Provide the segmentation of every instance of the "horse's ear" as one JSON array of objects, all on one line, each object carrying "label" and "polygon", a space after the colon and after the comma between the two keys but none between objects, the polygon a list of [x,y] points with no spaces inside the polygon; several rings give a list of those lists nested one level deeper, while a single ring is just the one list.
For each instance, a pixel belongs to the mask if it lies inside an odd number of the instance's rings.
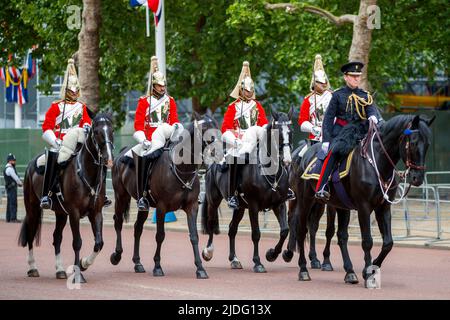
[{"label": "horse's ear", "polygon": [[199,113],[194,110],[192,114],[192,120],[197,120],[197,121],[201,119],[201,117]]},{"label": "horse's ear", "polygon": [[272,118],[274,118],[276,120],[278,119],[278,115],[277,111],[274,110],[272,106],[271,105],[270,110]]},{"label": "horse's ear", "polygon": [[91,118],[89,119],[94,119],[96,115],[96,112],[95,112],[88,107],[86,107],[87,112],[89,117]]},{"label": "horse's ear", "polygon": [[432,115],[434,116],[430,119],[425,121],[429,127],[430,127],[432,123],[433,123],[436,118],[436,115]]},{"label": "horse's ear", "polygon": [[291,106],[288,113],[288,116],[290,120],[292,119],[294,108],[295,107]]},{"label": "horse's ear", "polygon": [[411,129],[418,129],[420,121],[420,116],[418,115],[416,115],[413,120],[412,122]]}]

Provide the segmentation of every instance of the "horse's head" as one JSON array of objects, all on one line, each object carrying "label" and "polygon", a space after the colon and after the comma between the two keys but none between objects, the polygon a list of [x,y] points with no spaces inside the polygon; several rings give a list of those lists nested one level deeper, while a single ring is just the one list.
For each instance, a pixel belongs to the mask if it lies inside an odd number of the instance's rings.
[{"label": "horse's head", "polygon": [[426,153],[431,142],[432,133],[430,127],[435,118],[435,115],[433,118],[429,119],[416,115],[407,125],[406,129],[404,130],[400,139],[400,154],[402,159],[406,166],[407,170],[409,170],[409,180],[408,182],[415,186],[419,186],[423,183],[425,168],[425,159]]},{"label": "horse's head", "polygon": [[113,152],[114,146],[113,144],[114,140],[113,131],[114,133],[112,118],[110,114],[105,113],[101,113],[96,115],[92,122],[92,126],[88,137],[92,142],[95,148],[97,153],[98,161],[110,168],[113,166]]},{"label": "horse's head", "polygon": [[285,166],[287,166],[291,163],[292,159],[291,155],[292,143],[292,138],[291,121],[293,112],[293,108],[291,107],[288,113],[278,112],[275,111],[271,108],[272,119],[268,127],[269,130],[275,129],[278,130],[278,146],[279,154]]},{"label": "horse's head", "polygon": [[202,141],[202,150],[208,145],[212,143],[216,140],[217,132],[219,126],[216,120],[213,116],[209,108],[203,116],[194,111],[192,116],[193,122],[194,134],[196,131],[198,136],[193,137],[198,141]]}]

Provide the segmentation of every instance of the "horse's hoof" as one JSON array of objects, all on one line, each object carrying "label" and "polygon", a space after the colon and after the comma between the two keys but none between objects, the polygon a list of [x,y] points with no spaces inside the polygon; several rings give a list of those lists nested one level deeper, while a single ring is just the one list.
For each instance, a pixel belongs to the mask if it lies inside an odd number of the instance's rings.
[{"label": "horse's hoof", "polygon": [[56,272],[56,279],[67,279],[67,275],[65,271],[60,271]]},{"label": "horse's hoof", "polygon": [[75,275],[73,279],[72,283],[77,283],[81,284],[82,283],[86,283],[86,281],[82,273],[81,272],[79,273],[75,273]]},{"label": "horse's hoof", "polygon": [[314,269],[321,269],[321,265],[320,261],[316,259],[316,260],[311,261],[311,268]]},{"label": "horse's hoof", "polygon": [[145,270],[142,264],[138,263],[140,264],[135,264],[134,269],[136,274],[137,273],[145,273]]},{"label": "horse's hoof", "polygon": [[121,258],[121,254],[119,254],[115,252],[113,253],[112,253],[110,257],[110,261],[113,265],[117,265],[120,262]]},{"label": "horse's hoof", "polygon": [[153,276],[155,277],[159,277],[164,276],[164,273],[162,269],[160,268],[155,268],[153,271]]},{"label": "horse's hoof", "polygon": [[293,251],[285,250],[284,250],[282,254],[282,257],[284,261],[288,263],[289,262],[292,260],[293,256]]},{"label": "horse's hoof", "polygon": [[258,264],[260,265],[256,265],[253,267],[253,271],[256,273],[265,273],[267,272],[265,268],[262,264]]},{"label": "horse's hoof", "polygon": [[272,248],[268,250],[267,249],[266,256],[266,260],[270,262],[272,262],[276,260],[278,256],[278,254],[276,254],[274,249]]},{"label": "horse's hoof", "polygon": [[301,271],[299,274],[299,281],[311,281],[311,277],[309,276],[309,272],[307,271]]},{"label": "horse's hoof", "polygon": [[80,269],[80,271],[84,271],[83,272],[87,270],[88,268],[89,267],[84,267],[83,264],[83,259],[84,259],[86,258],[82,258],[79,265]]},{"label": "horse's hoof", "polygon": [[345,279],[344,278],[345,283],[354,284],[358,284],[359,282],[359,281],[355,273],[354,272],[350,272],[346,274]]},{"label": "horse's hoof", "polygon": [[198,270],[197,269],[196,274],[197,279],[207,279],[209,278],[205,270]]},{"label": "horse's hoof", "polygon": [[212,259],[213,255],[210,251],[206,250],[208,249],[206,247],[202,252],[202,256],[205,261],[210,261]]},{"label": "horse's hoof", "polygon": [[27,272],[28,277],[38,277],[40,276],[38,270],[36,269],[32,269]]},{"label": "horse's hoof", "polygon": [[324,263],[323,265],[322,263],[322,267],[321,270],[324,271],[332,271],[334,270],[331,264],[332,263]]},{"label": "horse's hoof", "polygon": [[243,269],[243,268],[239,260],[233,260],[231,263],[231,268],[234,269]]}]

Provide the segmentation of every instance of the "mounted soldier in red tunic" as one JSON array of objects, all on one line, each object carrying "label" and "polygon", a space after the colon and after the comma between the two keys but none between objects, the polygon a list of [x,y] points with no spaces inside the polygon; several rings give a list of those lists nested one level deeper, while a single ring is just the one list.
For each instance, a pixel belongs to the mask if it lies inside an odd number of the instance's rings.
[{"label": "mounted soldier in red tunic", "polygon": [[[85,139],[85,133],[90,130],[91,120],[90,112],[86,105],[78,99],[81,97],[80,84],[77,75],[73,59],[69,59],[67,68],[61,90],[61,100],[54,101],[46,113],[42,128],[43,133],[42,138],[48,143],[50,147],[47,151],[45,158],[45,170],[42,196],[40,205],[42,209],[51,209],[51,189],[54,183],[58,170],[58,163],[68,160],[75,150],[77,143],[84,143]],[[67,139],[64,138],[68,135]]]},{"label": "mounted soldier in red tunic", "polygon": [[166,93],[166,80],[164,74],[158,70],[158,63],[157,58],[153,55],[151,62],[148,89],[147,95],[143,96],[139,99],[136,111],[134,125],[135,131],[133,137],[138,143],[125,155],[131,157],[135,154],[137,190],[139,199],[137,205],[139,211],[145,211],[149,210],[149,204],[146,198],[147,190],[147,182],[148,170],[153,160],[159,157],[166,142],[172,135],[179,134],[184,130],[183,125],[179,122],[177,112],[177,107],[174,99]]},{"label": "mounted soldier in red tunic", "polygon": [[[311,91],[304,99],[302,104],[298,121],[302,132],[306,132],[309,133],[308,140],[309,138],[309,145],[312,145],[322,140],[322,128],[323,118],[332,96],[332,92],[330,89],[330,84],[324,69],[320,55],[316,55],[310,87]],[[306,147],[301,152],[301,157],[305,150],[306,152]]]}]

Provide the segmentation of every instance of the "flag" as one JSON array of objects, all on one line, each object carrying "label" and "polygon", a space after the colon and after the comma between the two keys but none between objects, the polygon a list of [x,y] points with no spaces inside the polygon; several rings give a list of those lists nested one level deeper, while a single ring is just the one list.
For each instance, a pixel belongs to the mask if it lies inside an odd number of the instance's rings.
[{"label": "flag", "polygon": [[132,7],[147,6],[154,14],[155,25],[157,26],[162,14],[162,1],[160,0],[130,0],[129,4]]},{"label": "flag", "polygon": [[25,64],[22,68],[17,68],[13,66],[0,68],[0,78],[5,82],[6,92],[6,98],[7,102],[12,102],[17,103],[22,106],[23,104],[27,103],[28,99],[28,81],[35,75],[36,71],[36,62],[32,58],[31,49],[28,53]]}]

